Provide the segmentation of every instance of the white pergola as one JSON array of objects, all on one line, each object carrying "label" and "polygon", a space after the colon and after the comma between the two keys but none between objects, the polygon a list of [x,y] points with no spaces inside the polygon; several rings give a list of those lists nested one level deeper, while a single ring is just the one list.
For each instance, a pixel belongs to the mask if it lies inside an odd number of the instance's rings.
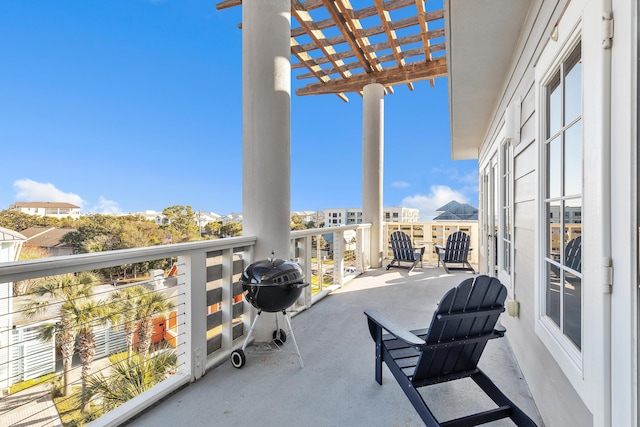
[{"label": "white pergola", "polygon": [[242,5],[243,167],[243,231],[248,235],[260,236],[255,248],[254,259],[265,259],[273,252],[279,258],[289,253],[290,217],[290,110],[292,69],[306,68],[309,73],[297,75],[298,79],[312,81],[296,91],[297,95],[335,94],[347,102],[347,93],[354,92],[363,96],[363,160],[362,192],[363,222],[372,224],[370,263],[375,268],[382,265],[384,243],[383,222],[384,94],[393,92],[393,85],[406,84],[412,90],[414,81],[429,80],[433,87],[435,78],[445,76],[447,72],[444,35],[444,10],[427,11],[425,0],[250,0],[227,0],[217,3],[218,10]]}]

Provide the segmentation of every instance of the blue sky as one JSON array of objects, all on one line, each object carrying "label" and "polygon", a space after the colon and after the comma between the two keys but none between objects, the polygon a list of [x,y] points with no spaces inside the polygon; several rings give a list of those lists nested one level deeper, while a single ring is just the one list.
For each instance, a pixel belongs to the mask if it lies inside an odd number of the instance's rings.
[{"label": "blue sky", "polygon": [[[80,205],[83,212],[120,213],[159,210],[175,204],[190,205],[196,210],[222,214],[241,211],[242,139],[240,8],[216,11],[216,0],[3,0],[0,5],[0,145],[3,154],[0,170],[0,210],[17,201],[65,201]],[[412,93],[406,86],[396,86],[394,94],[385,96],[384,206],[419,207],[423,218],[433,215],[433,210],[453,199],[477,206],[477,161],[451,161],[446,78],[440,78],[432,89],[427,82],[417,82]],[[361,172],[362,99],[356,94],[349,94],[349,104],[334,95],[291,97],[291,210],[304,210],[361,206]],[[302,84],[294,76],[292,92]]]}]

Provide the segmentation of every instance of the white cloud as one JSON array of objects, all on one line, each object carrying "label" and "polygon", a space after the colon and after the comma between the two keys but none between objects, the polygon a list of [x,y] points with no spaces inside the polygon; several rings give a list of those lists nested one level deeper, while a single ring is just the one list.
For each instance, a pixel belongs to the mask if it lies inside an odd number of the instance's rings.
[{"label": "white cloud", "polygon": [[411,186],[409,183],[402,181],[396,181],[391,184],[392,187],[397,188],[407,188]]},{"label": "white cloud", "polygon": [[451,201],[455,200],[461,203],[469,203],[468,197],[460,191],[452,189],[450,187],[443,185],[435,185],[430,187],[430,193],[427,195],[418,194],[404,198],[401,205],[410,208],[416,208],[420,210],[421,220],[426,221],[432,219],[436,214],[436,210]]},{"label": "white cloud", "polygon": [[105,214],[117,214],[122,213],[119,204],[115,201],[106,199],[101,195],[99,199],[98,205],[92,208],[92,212],[100,213]]},{"label": "white cloud", "polygon": [[14,182],[13,185],[16,190],[16,194],[15,197],[16,201],[29,202],[67,202],[82,207],[84,201],[79,195],[72,193],[67,193],[58,189],[52,183],[42,183],[34,181],[30,179],[22,179]]}]

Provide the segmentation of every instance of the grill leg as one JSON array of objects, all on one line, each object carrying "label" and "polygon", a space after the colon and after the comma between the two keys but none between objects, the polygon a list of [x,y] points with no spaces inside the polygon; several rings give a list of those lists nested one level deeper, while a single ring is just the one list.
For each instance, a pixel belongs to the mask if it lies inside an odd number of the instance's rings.
[{"label": "grill leg", "polygon": [[242,349],[243,353],[245,351],[248,343],[252,335],[255,328],[256,323],[262,311],[258,311],[257,315],[252,323],[248,334],[243,344]]},{"label": "grill leg", "polygon": [[301,369],[305,367],[304,366],[300,352],[295,338],[290,320],[290,314],[283,311],[290,333],[291,339],[292,341],[298,357]]}]

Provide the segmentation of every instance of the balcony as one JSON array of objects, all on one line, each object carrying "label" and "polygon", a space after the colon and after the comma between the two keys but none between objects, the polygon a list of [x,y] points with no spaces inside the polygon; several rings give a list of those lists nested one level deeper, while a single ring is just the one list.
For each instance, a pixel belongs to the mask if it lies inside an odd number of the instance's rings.
[{"label": "balcony", "polygon": [[[174,322],[171,331],[178,361],[176,370],[162,382],[98,418],[92,425],[189,425],[242,425],[252,423],[268,425],[423,425],[413,408],[385,367],[383,387],[374,382],[374,345],[369,335],[363,310],[375,307],[409,329],[427,326],[433,308],[445,291],[461,282],[468,274],[449,275],[429,261],[409,274],[406,270],[369,269],[366,254],[369,225],[332,228],[334,245],[331,262],[315,256],[319,236],[327,231],[318,229],[291,233],[291,256],[298,261],[312,282],[294,306],[293,328],[304,364],[302,369],[289,339],[280,350],[257,344],[247,347],[247,364],[241,369],[234,369],[229,362],[230,351],[242,345],[251,320],[255,314],[249,305],[240,300],[239,275],[250,260],[257,237],[243,237],[4,264],[0,267],[0,284],[166,258],[174,259],[179,273],[175,284],[154,286],[155,291],[175,300]],[[482,369],[539,424],[540,418],[509,347],[508,339],[490,341],[481,361]],[[0,425],[59,425],[48,387],[41,385],[0,399]],[[479,405],[486,403],[470,383],[439,385],[425,392],[425,399],[439,399],[437,417],[459,416],[458,407],[461,400]],[[356,232],[355,255],[346,257],[340,236],[347,230]],[[8,360],[2,360],[6,379],[16,374],[13,367],[17,353],[8,352]],[[107,371],[108,359],[95,356],[93,374]],[[357,277],[343,275],[345,263],[355,268]],[[71,377],[72,385],[79,385],[79,367]],[[111,292],[107,283],[98,287],[103,296]],[[15,303],[11,315],[19,317],[20,308]],[[319,276],[331,276],[329,287]],[[19,357],[26,361],[27,354],[23,351]]]}]

